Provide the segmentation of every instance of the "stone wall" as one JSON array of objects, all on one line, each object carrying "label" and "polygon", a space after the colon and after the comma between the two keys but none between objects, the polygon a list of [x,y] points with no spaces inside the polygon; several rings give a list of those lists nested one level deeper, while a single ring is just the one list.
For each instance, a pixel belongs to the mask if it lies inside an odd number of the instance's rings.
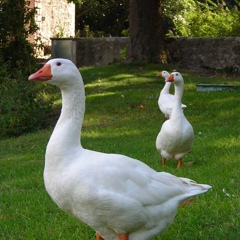
[{"label": "stone wall", "polygon": [[[169,51],[170,59],[171,62],[180,64],[183,68],[203,68],[220,69],[228,67],[240,67],[240,37],[230,37],[228,38],[169,38],[166,40]],[[106,65],[121,59],[120,51],[127,47],[128,42],[128,38],[117,38],[114,37],[110,38],[75,38],[71,41],[76,41],[75,48],[73,52],[74,61],[79,68],[81,66]],[[65,56],[55,56],[53,57],[63,57]]]},{"label": "stone wall", "polygon": [[202,68],[221,69],[231,67],[240,67],[240,37],[230,37],[226,38],[183,38],[169,39],[167,40],[171,58],[173,62],[179,62],[183,66],[189,68]]},{"label": "stone wall", "polygon": [[126,48],[128,42],[128,38],[107,37],[109,38],[79,38],[77,39],[76,50],[76,62],[78,66],[105,65],[112,63],[121,59],[121,55],[120,52]]}]

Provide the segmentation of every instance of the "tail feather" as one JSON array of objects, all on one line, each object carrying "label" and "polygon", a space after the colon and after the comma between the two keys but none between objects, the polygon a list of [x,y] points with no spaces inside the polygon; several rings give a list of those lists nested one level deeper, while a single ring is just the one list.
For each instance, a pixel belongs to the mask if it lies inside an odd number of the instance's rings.
[{"label": "tail feather", "polygon": [[201,184],[197,183],[194,181],[190,179],[184,178],[180,178],[183,184],[185,184],[189,186],[189,191],[185,194],[184,195],[182,199],[183,200],[184,200],[190,197],[197,195],[202,194],[206,192],[212,188],[213,187],[207,184]]},{"label": "tail feather", "polygon": [[184,104],[181,104],[182,109],[183,108],[187,108],[188,107]]}]

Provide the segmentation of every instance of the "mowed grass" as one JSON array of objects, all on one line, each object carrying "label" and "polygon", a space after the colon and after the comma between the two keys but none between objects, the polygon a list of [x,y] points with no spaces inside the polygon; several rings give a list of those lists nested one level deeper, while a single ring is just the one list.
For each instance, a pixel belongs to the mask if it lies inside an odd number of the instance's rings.
[{"label": "mowed grass", "polygon": [[[239,87],[232,91],[210,92],[196,92],[196,83],[227,83],[239,86],[240,78],[224,76],[214,76],[204,77],[181,71],[185,81],[184,95],[182,101],[188,107],[183,111],[195,130],[195,138],[192,152],[184,158],[184,166],[180,169],[176,169],[177,161],[168,161],[164,169],[161,165],[161,158],[155,147],[155,139],[165,119],[158,107],[157,100],[164,83],[163,79],[155,76],[161,70],[173,71],[173,67],[156,65],[115,65],[104,67],[91,67],[80,69],[84,80],[86,93],[86,110],[82,133],[82,145],[86,148],[103,152],[124,154],[142,161],[158,171],[166,171],[176,175],[194,179],[198,182],[210,184],[214,188],[205,194],[194,197],[194,202],[184,207],[180,207],[174,223],[160,235],[153,239],[158,240],[201,240],[225,240],[240,239],[240,94]],[[95,239],[95,232],[87,226],[80,223],[60,210],[53,202],[45,191],[43,182],[44,156],[46,145],[54,127],[50,125],[48,129],[16,138],[5,139],[0,141],[0,239],[13,240],[57,240],[91,240]],[[59,89],[56,88],[56,93],[60,94]]]}]

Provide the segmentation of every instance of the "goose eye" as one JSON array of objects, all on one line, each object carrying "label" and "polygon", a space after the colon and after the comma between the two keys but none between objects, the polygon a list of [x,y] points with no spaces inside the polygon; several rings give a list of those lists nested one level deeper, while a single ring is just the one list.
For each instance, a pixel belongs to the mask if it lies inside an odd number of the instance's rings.
[{"label": "goose eye", "polygon": [[56,64],[57,66],[61,66],[62,65],[61,62],[57,62]]}]

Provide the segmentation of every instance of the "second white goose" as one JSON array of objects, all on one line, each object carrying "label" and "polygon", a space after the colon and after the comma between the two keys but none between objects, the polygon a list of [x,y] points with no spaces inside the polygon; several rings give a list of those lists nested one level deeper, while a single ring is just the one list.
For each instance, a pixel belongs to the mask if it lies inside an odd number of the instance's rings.
[{"label": "second white goose", "polygon": [[177,167],[180,168],[182,164],[182,159],[192,148],[194,137],[194,132],[192,126],[188,121],[185,116],[182,110],[181,103],[182,97],[183,95],[184,83],[182,75],[178,72],[173,72],[166,80],[166,82],[174,82],[175,94],[175,99],[174,104],[172,110],[170,119],[164,122],[158,135],[156,141],[156,148],[160,153],[162,157],[162,165],[165,165],[167,159],[174,159],[178,161]]},{"label": "second white goose", "polygon": [[[161,111],[165,116],[168,120],[170,118],[174,102],[175,96],[169,93],[170,92],[171,82],[165,82],[165,84],[163,88],[160,93],[158,100],[158,104]],[[169,75],[171,75],[165,70],[156,75],[162,77],[166,80]],[[181,104],[182,109],[188,107],[184,104]]]}]

